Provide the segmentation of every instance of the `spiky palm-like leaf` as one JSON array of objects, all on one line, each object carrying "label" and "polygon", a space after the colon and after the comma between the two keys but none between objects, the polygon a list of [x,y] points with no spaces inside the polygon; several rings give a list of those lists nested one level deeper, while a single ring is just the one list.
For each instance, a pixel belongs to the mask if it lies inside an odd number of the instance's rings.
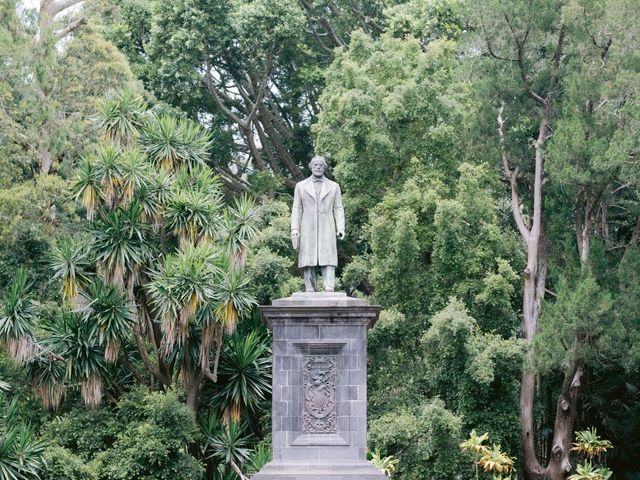
[{"label": "spiky palm-like leaf", "polygon": [[233,335],[225,345],[220,359],[219,374],[222,379],[221,383],[222,387],[214,397],[213,403],[223,410],[225,418],[238,421],[243,411],[248,410],[253,411],[257,405],[271,390],[271,358],[270,351],[264,338],[254,330],[246,336]]},{"label": "spiky palm-like leaf", "polygon": [[201,239],[215,237],[220,228],[220,216],[217,202],[207,194],[195,191],[178,191],[172,195],[166,207],[166,217],[167,227],[171,230],[179,237],[181,242],[188,242],[195,243]]},{"label": "spiky palm-like leaf", "polygon": [[136,192],[147,185],[149,181],[150,171],[150,166],[143,154],[137,149],[126,150],[122,155],[121,168],[121,177],[120,181],[122,189],[122,200],[125,205],[132,201]]},{"label": "spiky palm-like leaf", "polygon": [[102,180],[94,159],[87,158],[83,158],[80,163],[76,171],[76,177],[73,189],[76,194],[76,200],[80,200],[86,211],[86,219],[92,221],[102,193]]},{"label": "spiky palm-like leaf", "polygon": [[227,266],[222,277],[216,292],[215,297],[216,302],[215,313],[229,335],[234,332],[239,319],[248,314],[253,306],[257,304],[255,299],[251,292],[250,283],[250,279],[244,271]]},{"label": "spiky palm-like leaf", "polygon": [[202,328],[197,324],[191,321],[188,326],[188,332],[185,336],[185,340],[180,343],[176,342],[169,348],[169,344],[165,341],[164,345],[165,351],[165,359],[167,363],[174,371],[178,372],[178,382],[186,388],[190,386],[197,366]]},{"label": "spiky palm-like leaf", "polygon": [[62,361],[45,351],[42,351],[27,364],[28,375],[31,381],[34,390],[41,399],[44,408],[54,410],[58,408],[64,392],[65,370],[65,366]]},{"label": "spiky palm-like leaf", "polygon": [[121,148],[111,145],[102,147],[98,151],[96,157],[90,160],[95,164],[96,173],[101,185],[101,189],[107,204],[111,209],[115,207],[117,195],[117,189],[121,183],[122,173],[121,157],[122,153]]},{"label": "spiky palm-like leaf", "polygon": [[197,310],[200,305],[214,302],[214,295],[222,273],[220,269],[216,264],[219,253],[214,247],[208,244],[202,244],[195,246],[186,242],[177,253],[166,257],[164,265],[157,271],[151,274],[151,280],[146,287],[151,299],[152,306],[162,319],[162,327],[165,333],[165,345],[167,349],[171,350],[176,342],[180,345],[184,344],[188,338],[189,328]]},{"label": "spiky palm-like leaf", "polygon": [[111,93],[99,103],[97,117],[99,127],[110,141],[117,145],[132,146],[141,126],[142,116],[146,108],[143,100],[137,95],[129,89],[124,89],[123,91],[115,93]]},{"label": "spiky palm-like leaf", "polygon": [[10,356],[20,363],[27,361],[32,356],[34,349],[33,330],[35,326],[37,313],[36,304],[32,296],[31,285],[28,281],[26,270],[22,269],[17,270],[16,278],[2,300],[0,316],[0,339],[7,347]]},{"label": "spiky palm-like leaf", "polygon": [[54,274],[53,278],[60,278],[62,282],[62,294],[63,300],[68,301],[76,299],[80,290],[88,284],[91,276],[91,262],[88,253],[87,246],[80,243],[75,243],[69,236],[63,236],[58,238],[54,244],[50,254],[49,265]]},{"label": "spiky palm-like leaf", "polygon": [[237,464],[242,464],[249,458],[250,452],[249,446],[251,439],[251,435],[245,432],[246,428],[244,424],[238,421],[232,421],[227,425],[223,424],[220,420],[214,413],[210,413],[200,424],[200,428],[204,438],[202,446],[202,452],[205,458],[214,458],[226,464],[233,462]]},{"label": "spiky palm-like leaf", "polygon": [[251,453],[246,463],[247,473],[251,475],[255,474],[262,469],[263,466],[271,460],[271,450],[268,445],[264,443],[260,443]]},{"label": "spiky palm-like leaf", "polygon": [[80,383],[80,390],[86,405],[96,406],[100,403],[102,396],[102,376],[105,371],[104,352],[92,325],[83,317],[70,312],[63,312],[59,317],[43,324],[43,329],[48,333],[42,341],[44,347],[66,361],[66,377],[69,381]]},{"label": "spiky palm-like leaf", "polygon": [[198,124],[193,121],[167,116],[152,119],[145,125],[140,138],[140,142],[145,152],[157,166],[166,171],[174,171],[185,165],[190,171],[197,165],[205,163],[208,158],[211,145],[210,135]]},{"label": "spiky palm-like leaf", "polygon": [[233,266],[237,268],[245,266],[249,241],[257,234],[258,211],[255,206],[255,202],[245,195],[238,198],[235,198],[233,207],[225,211],[225,227],[227,240],[227,244],[231,257]]},{"label": "spiky palm-like leaf", "polygon": [[369,452],[370,457],[369,462],[373,464],[377,469],[387,477],[391,477],[400,461],[399,459],[393,456],[389,456],[383,457],[380,452],[377,448],[374,452]]},{"label": "spiky palm-like leaf", "polygon": [[135,318],[125,292],[100,280],[97,280],[87,287],[85,295],[89,303],[83,313],[86,317],[86,321],[92,326],[92,335],[97,336],[100,344],[105,347],[105,360],[113,364],[117,361],[121,344],[131,333]]},{"label": "spiky palm-like leaf", "polygon": [[40,479],[39,475],[45,466],[43,454],[47,444],[43,441],[35,438],[34,430],[28,425],[15,423],[12,411],[16,410],[17,404],[14,400],[9,406],[5,415],[5,424],[0,426],[0,480],[27,480]]},{"label": "spiky palm-like leaf", "polygon": [[137,190],[136,195],[136,200],[141,204],[144,214],[144,220],[152,222],[155,229],[162,223],[167,205],[173,193],[172,185],[173,181],[173,176],[165,172],[156,172],[150,171],[148,182]]},{"label": "spiky palm-like leaf", "polygon": [[190,169],[184,167],[179,169],[175,174],[175,190],[194,191],[203,193],[215,198],[216,202],[222,207],[222,185],[219,177],[206,165],[198,165]]},{"label": "spiky palm-like leaf", "polygon": [[144,264],[151,252],[149,236],[150,228],[143,220],[143,211],[140,204],[134,202],[125,209],[121,207],[112,212],[105,212],[91,227],[92,237],[91,247],[101,270],[105,278],[109,283],[122,288],[124,284],[125,276],[133,274]]}]

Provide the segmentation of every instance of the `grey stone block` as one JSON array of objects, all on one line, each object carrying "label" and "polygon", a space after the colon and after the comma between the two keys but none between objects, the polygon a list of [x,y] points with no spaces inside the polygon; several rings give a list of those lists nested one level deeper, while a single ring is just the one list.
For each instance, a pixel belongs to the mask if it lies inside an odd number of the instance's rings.
[{"label": "grey stone block", "polygon": [[252,480],[383,480],[387,478],[368,462],[364,461],[354,462],[346,462],[334,461],[329,465],[310,465],[306,463],[292,462],[272,461],[263,467],[261,471],[252,477]]}]

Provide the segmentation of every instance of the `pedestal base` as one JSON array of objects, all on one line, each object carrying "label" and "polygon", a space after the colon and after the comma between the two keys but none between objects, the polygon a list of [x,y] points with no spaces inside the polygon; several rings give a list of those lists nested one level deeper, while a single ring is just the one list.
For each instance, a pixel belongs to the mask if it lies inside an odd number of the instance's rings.
[{"label": "pedestal base", "polygon": [[303,462],[271,462],[265,465],[256,475],[252,476],[252,480],[368,480],[384,480],[387,478],[370,463],[364,460],[353,462],[331,462],[331,464],[322,465],[320,464],[316,465]]},{"label": "pedestal base", "polygon": [[274,300],[271,306],[260,306],[261,316],[272,332],[273,369],[272,386],[272,461],[263,467],[251,480],[384,480],[385,476],[366,460],[366,374],[367,358],[366,341],[367,331],[377,319],[380,307],[369,305],[365,300],[348,297],[344,292],[312,292],[308,293],[294,293],[291,297]]}]

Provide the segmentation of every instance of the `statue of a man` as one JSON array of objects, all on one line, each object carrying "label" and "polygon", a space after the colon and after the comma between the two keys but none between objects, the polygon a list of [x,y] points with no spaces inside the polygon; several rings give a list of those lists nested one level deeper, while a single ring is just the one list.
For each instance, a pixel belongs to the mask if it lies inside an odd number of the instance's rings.
[{"label": "statue of a man", "polygon": [[321,267],[324,289],[329,292],[335,291],[335,269],[337,265],[337,254],[336,237],[343,240],[345,233],[345,221],[340,188],[338,184],[326,178],[324,172],[327,165],[325,159],[320,156],[316,156],[311,159],[309,165],[312,175],[308,178],[297,183],[295,189],[291,220],[291,237],[294,248],[299,251],[298,266],[303,269],[305,288],[306,292],[315,292],[316,286],[317,266]]}]

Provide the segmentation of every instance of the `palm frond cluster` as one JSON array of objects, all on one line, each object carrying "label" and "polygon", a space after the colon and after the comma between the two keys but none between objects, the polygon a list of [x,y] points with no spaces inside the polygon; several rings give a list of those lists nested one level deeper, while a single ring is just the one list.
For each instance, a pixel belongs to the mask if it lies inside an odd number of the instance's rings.
[{"label": "palm frond cluster", "polygon": [[[46,320],[40,319],[25,273],[19,272],[12,288],[4,297],[0,313],[0,340],[16,361],[26,363],[34,388],[47,408],[57,408],[67,388],[77,388],[87,405],[96,406],[118,378],[138,380],[161,389],[180,382],[190,398],[195,397],[202,379],[217,380],[220,356],[228,360],[227,349],[222,350],[223,334],[233,334],[239,321],[250,312],[255,303],[244,268],[249,240],[255,235],[256,205],[246,196],[226,205],[218,178],[207,164],[212,143],[209,135],[198,123],[166,115],[157,116],[147,111],[144,102],[133,92],[125,91],[104,98],[95,117],[105,141],[77,165],[74,192],[85,213],[87,225],[73,237],[59,237],[52,248],[50,263],[53,279],[60,283],[61,307]],[[270,387],[267,365],[269,351],[255,347],[256,338],[250,338],[255,351],[238,368],[258,365],[247,381],[254,382],[243,394],[224,392],[230,403],[219,410],[228,412],[226,418],[238,418],[237,413],[263,398]],[[225,368],[224,375],[233,384],[234,379]],[[126,372],[122,375],[113,375],[114,368]]]}]

